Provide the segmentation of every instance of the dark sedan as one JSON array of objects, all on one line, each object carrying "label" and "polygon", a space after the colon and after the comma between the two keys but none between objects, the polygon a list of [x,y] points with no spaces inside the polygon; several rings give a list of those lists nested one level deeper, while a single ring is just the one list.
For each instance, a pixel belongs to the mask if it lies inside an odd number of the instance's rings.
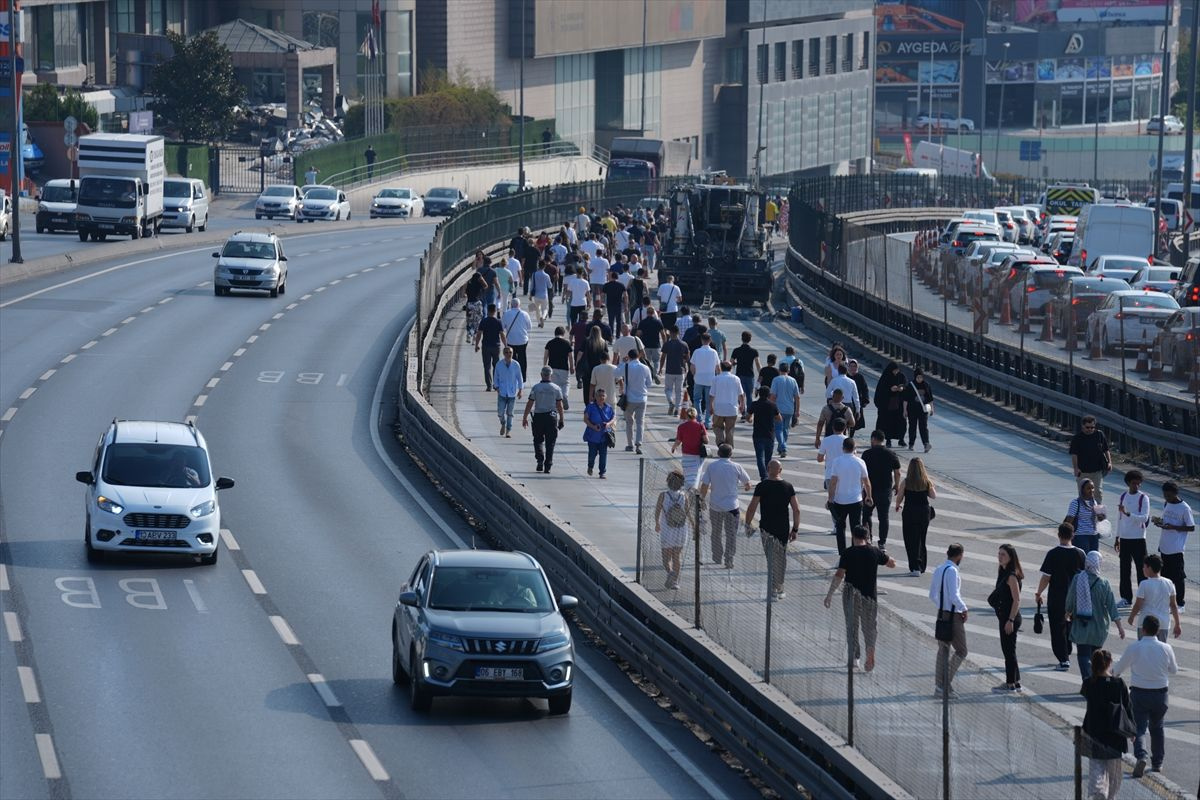
[{"label": "dark sedan", "polygon": [[1065,334],[1072,319],[1076,334],[1086,333],[1089,317],[1110,293],[1129,289],[1129,285],[1126,281],[1113,277],[1087,276],[1069,278],[1056,294],[1053,300],[1053,306],[1056,312],[1053,324],[1055,333]]},{"label": "dark sedan", "polygon": [[469,198],[465,193],[455,187],[436,187],[429,190],[424,196],[424,208],[426,216],[452,216],[469,203]]}]

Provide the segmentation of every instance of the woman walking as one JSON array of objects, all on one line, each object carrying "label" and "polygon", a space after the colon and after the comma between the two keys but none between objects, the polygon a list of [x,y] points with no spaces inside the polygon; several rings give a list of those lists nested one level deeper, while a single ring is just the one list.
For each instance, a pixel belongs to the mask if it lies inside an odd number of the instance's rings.
[{"label": "woman walking", "polygon": [[906,477],[902,479],[897,489],[895,511],[902,511],[903,538],[908,559],[910,577],[917,577],[925,572],[927,565],[926,539],[933,509],[929,501],[936,498],[936,490],[926,471],[923,461],[919,458],[913,458],[909,463]]},{"label": "woman walking", "polygon": [[891,448],[893,439],[897,439],[899,446],[904,446],[905,428],[903,394],[907,384],[907,379],[897,362],[892,361],[885,367],[876,386],[875,393],[875,401],[878,412],[876,428],[884,433],[886,446]]},{"label": "woman walking", "polygon": [[588,446],[588,476],[593,475],[596,460],[599,459],[599,478],[604,479],[606,475],[607,453],[609,446],[609,433],[615,426],[613,407],[608,404],[605,389],[597,388],[594,401],[588,404],[584,411],[584,419],[586,426],[583,438]]},{"label": "woman walking", "polygon": [[923,369],[916,366],[913,374],[913,378],[906,386],[902,395],[908,420],[908,450],[914,450],[918,428],[925,453],[932,449],[929,439],[928,421],[933,412],[933,395],[932,388],[926,380]]},{"label": "woman walking", "polygon": [[1075,532],[1072,543],[1086,553],[1099,550],[1099,537],[1097,533],[1097,523],[1106,518],[1104,507],[1096,503],[1094,481],[1085,478],[1080,482],[1078,496],[1070,502],[1064,522],[1073,525]]},{"label": "woman walking", "polygon": [[839,374],[839,366],[846,364],[846,354],[844,348],[840,342],[835,342],[831,347],[825,364],[824,373],[824,385],[827,387],[831,380]]},{"label": "woman walking", "polygon": [[996,585],[987,601],[996,613],[999,625],[999,637],[1005,664],[1006,682],[996,689],[1002,691],[1017,691],[1021,689],[1019,666],[1016,655],[1017,633],[1021,625],[1020,596],[1024,576],[1015,546],[1005,543],[998,548],[998,567]]},{"label": "woman walking", "polygon": [[1103,558],[1098,550],[1092,550],[1086,554],[1085,569],[1077,574],[1069,586],[1066,599],[1066,609],[1071,622],[1067,634],[1078,650],[1078,661],[1081,677],[1085,683],[1092,674],[1091,655],[1104,646],[1110,624],[1115,621],[1121,639],[1126,638],[1112,589],[1108,581],[1099,575]]},{"label": "woman walking", "polygon": [[678,589],[681,569],[681,554],[690,532],[693,516],[689,495],[684,491],[685,479],[682,471],[675,469],[666,478],[667,489],[659,494],[655,512],[655,529],[660,535],[660,543],[663,565],[666,572],[665,588],[670,589]]},{"label": "woman walking", "polygon": [[1128,737],[1115,725],[1120,716],[1131,722],[1134,718],[1129,692],[1123,680],[1110,674],[1113,659],[1109,651],[1100,648],[1091,654],[1091,677],[1084,682],[1081,692],[1088,702],[1082,726],[1084,735],[1084,749],[1090,760],[1088,786],[1090,800],[1116,800],[1122,781],[1122,755],[1128,751]]},{"label": "woman walking", "polygon": [[594,325],[588,332],[582,348],[577,368],[577,374],[582,380],[582,388],[583,402],[585,406],[592,401],[591,392],[592,369],[604,362],[604,358],[608,353],[608,344],[599,325]]},{"label": "woman walking", "polygon": [[681,460],[686,489],[695,489],[702,460],[701,449],[708,441],[708,433],[703,423],[698,420],[696,409],[690,406],[684,410],[686,418],[677,428],[675,438],[670,449],[673,455],[678,448],[682,450]]}]

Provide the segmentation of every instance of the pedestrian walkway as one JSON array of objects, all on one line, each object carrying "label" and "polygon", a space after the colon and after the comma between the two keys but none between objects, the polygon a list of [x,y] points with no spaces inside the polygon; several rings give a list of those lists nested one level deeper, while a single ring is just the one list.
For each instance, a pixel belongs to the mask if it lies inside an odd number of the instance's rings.
[{"label": "pedestrian walkway", "polygon": [[[954,744],[973,754],[954,766],[955,797],[1062,797],[1071,795],[1071,746],[1065,730],[1082,719],[1078,672],[1053,672],[1048,637],[1031,633],[1036,570],[1074,491],[1065,449],[993,423],[984,414],[953,408],[939,398],[931,428],[933,451],[923,455],[938,489],[937,516],[929,531],[929,569],[940,563],[950,540],[965,544],[964,595],[973,612],[966,626],[971,655],[955,682],[959,697],[951,707]],[[786,599],[774,605],[772,681],[836,732],[845,730],[845,644],[841,621],[821,605],[836,556],[822,489],[822,471],[811,445],[823,396],[821,372],[828,343],[811,340],[801,328],[750,315],[747,320],[722,319],[720,327],[733,345],[744,328],[763,357],[795,345],[808,370],[799,428],[794,430],[783,477],[795,485],[801,504],[801,535],[791,548]],[[462,315],[453,315],[431,371],[430,401],[483,453],[506,467],[513,483],[548,506],[632,575],[638,566],[639,457],[624,451],[623,421],[618,421],[618,447],[610,452],[607,480],[587,477],[580,395],[573,382],[566,427],[560,434],[551,477],[536,472],[530,433],[517,428],[511,439],[497,436],[496,395],[484,391],[480,359],[464,341]],[[882,606],[878,669],[856,677],[856,746],[918,797],[940,796],[941,706],[932,699],[934,646],[928,577],[910,578],[900,569],[881,572]],[[1184,638],[1173,640],[1182,670],[1173,682],[1167,732],[1166,778],[1192,788],[1200,778],[1200,765],[1194,757],[1200,738],[1200,641],[1196,601],[1184,616]],[[996,620],[984,601],[995,582],[997,544],[1014,543],[1028,572],[1021,601],[1026,624],[1017,640],[1024,695],[996,695],[990,690],[1004,679]],[[764,615],[765,567],[756,540],[749,540],[733,569],[704,579],[727,582],[721,605],[743,614]],[[644,450],[648,469],[671,465],[668,442],[678,421],[667,415],[661,387],[655,387],[649,402]],[[643,583],[688,624],[694,616],[687,568],[676,594],[664,588],[662,567],[645,558]],[[717,637],[730,651],[760,652],[763,626],[738,626],[737,639]],[[535,327],[529,348],[530,371],[535,374],[560,312],[542,330]],[[748,425],[737,425],[735,458],[755,476]],[[894,515],[888,550],[903,564],[899,515]],[[1116,560],[1108,544],[1103,574],[1116,586]],[[702,626],[711,634],[722,618],[705,606]],[[1150,796],[1137,781],[1127,781],[1121,797]],[[1188,572],[1196,579],[1196,539],[1191,537]],[[761,657],[736,653],[752,668],[762,672]],[[1106,645],[1118,655],[1124,649],[1114,632]],[[1106,491],[1120,491],[1113,475]],[[871,370],[867,377],[873,391],[877,375]],[[782,654],[794,654],[798,661],[789,665]],[[1157,483],[1145,489],[1157,499]],[[868,409],[868,432],[876,419]]]}]

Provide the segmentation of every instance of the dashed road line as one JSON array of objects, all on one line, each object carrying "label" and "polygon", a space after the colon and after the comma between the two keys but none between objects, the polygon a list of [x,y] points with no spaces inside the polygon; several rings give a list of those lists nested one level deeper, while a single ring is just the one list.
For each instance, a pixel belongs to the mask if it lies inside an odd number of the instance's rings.
[{"label": "dashed road line", "polygon": [[61,769],[50,734],[40,733],[34,735],[44,775],[47,780],[56,780],[62,777]]},{"label": "dashed road line", "polygon": [[67,355],[59,361],[60,364],[67,364],[72,362],[76,358],[76,354],[71,353]]},{"label": "dashed road line", "polygon": [[207,400],[208,396],[201,393],[195,400],[193,404],[194,407],[200,407],[204,406]]},{"label": "dashed road line", "polygon": [[101,335],[101,337],[106,337],[110,336],[118,331],[120,329],[113,327],[104,331]]},{"label": "dashed road line", "polygon": [[3,619],[6,632],[9,641],[15,643],[23,641],[23,635],[19,618],[16,612],[7,611],[3,613]]},{"label": "dashed road line", "polygon": [[29,387],[20,394],[18,399],[22,400],[26,400],[30,397],[37,391],[37,387]]},{"label": "dashed road line", "polygon": [[195,424],[197,420],[197,415],[187,415],[184,419],[184,424]]},{"label": "dashed road line", "polygon": [[123,319],[121,325],[126,325],[136,320],[136,316],[131,316]]},{"label": "dashed road line", "polygon": [[234,351],[233,356],[235,358],[241,357],[246,351],[246,348],[242,347]]},{"label": "dashed road line", "polygon": [[211,389],[218,385],[220,378],[214,377],[206,384],[206,388]]},{"label": "dashed road line", "polygon": [[11,585],[9,581],[7,566],[6,564],[0,563],[0,591],[8,591],[11,589]]},{"label": "dashed road line", "polygon": [[0,418],[0,421],[5,422],[10,421],[16,414],[18,409],[15,407],[9,407]]},{"label": "dashed road line", "polygon": [[228,371],[233,365],[233,361],[227,361],[220,367],[220,371],[223,372]]},{"label": "dashed road line", "polygon": [[17,669],[22,692],[25,702],[32,704],[41,702],[40,694],[38,688],[36,678],[31,667],[25,666],[18,666]]},{"label": "dashed road line", "polygon": [[318,673],[308,674],[308,679],[326,706],[331,707],[339,707],[342,705],[322,675]]},{"label": "dashed road line", "polygon": [[220,529],[220,535],[229,551],[240,551],[240,546],[236,539],[230,530],[226,529]]},{"label": "dashed road line", "polygon": [[346,279],[354,278],[358,276],[359,273],[355,272],[356,273],[351,273],[345,276]]},{"label": "dashed road line", "polygon": [[204,614],[209,612],[206,604],[195,587],[193,579],[184,579],[183,582],[186,590],[198,613]]},{"label": "dashed road line", "polygon": [[85,350],[91,349],[93,347],[98,344],[98,340],[91,340],[83,345],[80,349]]},{"label": "dashed road line", "polygon": [[240,571],[252,592],[257,595],[263,595],[267,594],[266,590],[264,586],[254,570],[250,569],[244,569]]},{"label": "dashed road line", "polygon": [[56,373],[57,369],[49,369],[39,377],[39,381],[46,381]]},{"label": "dashed road line", "polygon": [[262,331],[266,331],[267,330],[271,327],[271,323],[264,323],[260,325],[258,330]]},{"label": "dashed road line", "polygon": [[284,316],[284,312],[278,312],[272,316],[272,320],[277,320],[283,317]]},{"label": "dashed road line", "polygon": [[298,307],[298,302],[292,302],[285,307],[285,310],[292,310]]},{"label": "dashed road line", "polygon": [[258,337],[257,335],[252,335],[247,338],[246,343],[247,344],[253,344],[256,340],[257,342]]},{"label": "dashed road line", "polygon": [[301,296],[300,300],[303,301],[310,299],[312,295],[313,294],[309,293],[302,296]]},{"label": "dashed road line", "polygon": [[315,293],[319,293],[325,291],[326,287],[324,286],[320,286],[322,287],[317,287],[314,291]]},{"label": "dashed road line", "polygon": [[282,616],[276,615],[270,615],[269,619],[279,636],[285,645],[294,646],[299,646],[300,642],[287,622]]},{"label": "dashed road line", "polygon": [[141,309],[139,313],[144,314],[151,312],[155,310],[155,306],[149,306]]},{"label": "dashed road line", "polygon": [[162,305],[170,302],[175,298],[171,297],[166,297],[158,301],[158,305]]},{"label": "dashed road line", "polygon": [[336,279],[331,281],[330,281],[328,285],[331,286],[337,285],[341,283],[341,279]]},{"label": "dashed road line", "polygon": [[377,781],[387,781],[391,779],[369,744],[364,739],[355,739],[350,741],[351,746],[372,778]]}]

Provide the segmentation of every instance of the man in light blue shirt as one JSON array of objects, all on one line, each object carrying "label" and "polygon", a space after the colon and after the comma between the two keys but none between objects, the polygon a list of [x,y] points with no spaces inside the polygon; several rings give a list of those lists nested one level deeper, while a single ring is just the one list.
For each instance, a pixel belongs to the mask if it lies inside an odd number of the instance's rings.
[{"label": "man in light blue shirt", "polygon": [[523,372],[520,365],[513,359],[513,348],[505,346],[501,361],[496,364],[493,381],[497,392],[497,413],[501,423],[500,435],[510,439],[516,401],[523,394]]},{"label": "man in light blue shirt", "polygon": [[641,454],[645,411],[649,392],[652,385],[652,377],[649,367],[640,361],[638,349],[630,349],[627,353],[625,361],[616,374],[626,398],[627,404],[624,411],[627,444],[625,450]]},{"label": "man in light blue shirt", "polygon": [[776,404],[781,418],[775,422],[774,428],[776,444],[781,457],[787,456],[787,445],[789,434],[789,428],[798,424],[800,388],[796,380],[785,371],[773,379],[770,388],[770,400]]}]

